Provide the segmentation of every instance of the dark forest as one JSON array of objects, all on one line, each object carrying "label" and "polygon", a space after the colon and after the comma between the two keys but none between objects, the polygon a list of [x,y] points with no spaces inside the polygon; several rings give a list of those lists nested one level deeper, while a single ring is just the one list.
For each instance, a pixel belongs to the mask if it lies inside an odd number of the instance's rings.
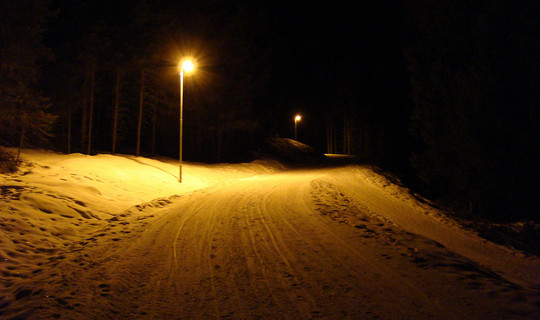
[{"label": "dark forest", "polygon": [[16,147],[46,148],[66,152],[178,156],[179,82],[177,64],[186,55],[197,59],[198,71],[184,80],[184,155],[188,161],[219,162],[244,161],[256,158],[268,137],[293,138],[294,114],[303,114],[297,139],[325,153],[351,154],[401,175],[404,181],[424,195],[469,216],[508,220],[537,219],[540,202],[536,193],[540,175],[540,2],[532,0],[514,1],[359,1],[354,3],[322,4],[306,1],[290,1],[280,5],[243,1],[44,1],[1,1],[0,8],[0,145]]}]

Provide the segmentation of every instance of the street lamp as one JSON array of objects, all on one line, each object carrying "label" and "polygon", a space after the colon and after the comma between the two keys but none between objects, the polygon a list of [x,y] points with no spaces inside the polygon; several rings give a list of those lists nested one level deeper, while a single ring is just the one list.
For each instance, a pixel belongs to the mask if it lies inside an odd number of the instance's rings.
[{"label": "street lamp", "polygon": [[294,120],[295,122],[295,127],[294,132],[295,136],[295,140],[298,140],[297,135],[297,125],[300,120],[301,120],[301,116],[300,115],[296,115]]},{"label": "street lamp", "polygon": [[183,130],[183,79],[184,71],[189,74],[194,71],[194,63],[189,59],[185,59],[180,62],[178,66],[180,79],[180,104],[179,127],[179,182],[182,183],[182,152]]}]

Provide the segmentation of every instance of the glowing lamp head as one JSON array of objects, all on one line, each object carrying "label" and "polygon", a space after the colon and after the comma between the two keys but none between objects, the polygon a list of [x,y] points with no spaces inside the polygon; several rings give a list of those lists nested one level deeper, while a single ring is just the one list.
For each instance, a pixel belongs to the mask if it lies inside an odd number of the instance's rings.
[{"label": "glowing lamp head", "polygon": [[297,122],[301,120],[301,116],[300,115],[296,115],[295,120]]},{"label": "glowing lamp head", "polygon": [[193,61],[189,59],[186,59],[179,63],[179,71],[185,71],[186,73],[190,73],[194,71],[195,67]]}]

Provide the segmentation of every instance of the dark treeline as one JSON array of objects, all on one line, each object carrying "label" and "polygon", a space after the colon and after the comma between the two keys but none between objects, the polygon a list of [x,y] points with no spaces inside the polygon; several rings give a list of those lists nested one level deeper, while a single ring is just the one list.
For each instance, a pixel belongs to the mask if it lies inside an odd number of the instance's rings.
[{"label": "dark treeline", "polygon": [[44,143],[51,137],[50,133],[56,117],[48,111],[50,104],[49,100],[40,92],[39,81],[40,61],[51,59],[52,54],[50,50],[42,44],[43,26],[51,14],[44,3],[28,1],[15,2],[3,1],[0,6],[0,143],[22,147],[26,142],[39,143]]},{"label": "dark treeline", "polygon": [[411,118],[411,129],[418,142],[412,156],[412,162],[422,180],[437,197],[445,198],[467,208],[469,212],[497,218],[522,217],[537,218],[540,207],[536,192],[540,175],[540,126],[540,63],[540,3],[536,1],[459,1],[427,2],[412,0],[408,5],[414,37],[406,51],[410,73],[414,106]]},{"label": "dark treeline", "polygon": [[[314,32],[322,41],[314,41],[316,49],[324,46],[332,48],[321,60],[321,76],[313,75],[320,83],[334,91],[325,97],[321,86],[315,98],[306,98],[300,105],[321,105],[317,130],[323,134],[326,125],[326,136],[318,137],[318,141],[325,141],[326,152],[359,155],[403,175],[416,188],[430,197],[470,215],[507,219],[523,218],[537,219],[540,206],[536,191],[539,180],[540,146],[539,106],[540,100],[539,60],[540,54],[540,2],[531,0],[519,1],[408,1],[364,4],[354,10],[341,9],[338,4],[313,18]],[[345,31],[355,25],[357,29]]]},{"label": "dark treeline", "polygon": [[472,215],[502,218],[536,218],[540,205],[535,193],[539,175],[540,151],[539,112],[540,3],[534,0],[512,1],[424,1],[416,0],[359,2],[353,5],[338,3],[326,6],[306,5],[306,1],[288,1],[278,6],[254,2],[251,6],[230,1],[131,1],[37,1],[0,1],[0,144],[15,146],[44,146],[65,152],[99,153],[160,154],[175,157],[178,153],[179,84],[177,64],[184,54],[198,60],[197,73],[184,79],[184,159],[203,161],[228,161],[242,159],[267,135],[293,136],[293,113],[302,112],[298,139],[330,153],[356,154],[390,169],[402,172],[424,193]]},{"label": "dark treeline", "polygon": [[[50,102],[37,96],[30,99],[20,95],[33,117],[38,109],[56,117],[53,128],[42,128],[55,137],[48,140],[54,148],[66,152],[94,153],[99,152],[178,155],[179,93],[179,76],[177,66],[182,56],[196,58],[198,67],[196,75],[184,77],[184,153],[188,160],[222,161],[244,156],[241,151],[249,148],[253,142],[249,133],[258,128],[252,112],[255,93],[264,81],[264,72],[253,39],[258,31],[254,23],[259,18],[248,10],[230,5],[226,2],[200,1],[188,5],[183,2],[141,0],[128,3],[121,1],[20,1],[2,4],[3,43],[10,43],[13,47],[11,52],[3,52],[3,57],[16,56],[18,61],[2,60],[3,72],[2,90],[9,90],[8,83],[20,83],[18,77],[23,78],[26,86],[34,85],[33,92],[41,92]],[[21,129],[4,127],[1,137],[4,144],[15,145]],[[15,107],[9,107],[10,114],[26,116]],[[25,145],[32,146],[40,141],[28,138]],[[22,26],[33,28],[29,34]],[[19,124],[2,117],[9,124]],[[51,116],[47,124],[54,124]]]}]

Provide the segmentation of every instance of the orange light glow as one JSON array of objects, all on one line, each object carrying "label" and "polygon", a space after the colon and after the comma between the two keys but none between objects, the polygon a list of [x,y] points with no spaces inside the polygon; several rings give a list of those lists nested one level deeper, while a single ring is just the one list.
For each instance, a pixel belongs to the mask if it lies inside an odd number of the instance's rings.
[{"label": "orange light glow", "polygon": [[180,62],[178,67],[179,71],[185,71],[186,73],[190,73],[194,71],[195,67],[194,62],[190,59],[185,59]]}]

